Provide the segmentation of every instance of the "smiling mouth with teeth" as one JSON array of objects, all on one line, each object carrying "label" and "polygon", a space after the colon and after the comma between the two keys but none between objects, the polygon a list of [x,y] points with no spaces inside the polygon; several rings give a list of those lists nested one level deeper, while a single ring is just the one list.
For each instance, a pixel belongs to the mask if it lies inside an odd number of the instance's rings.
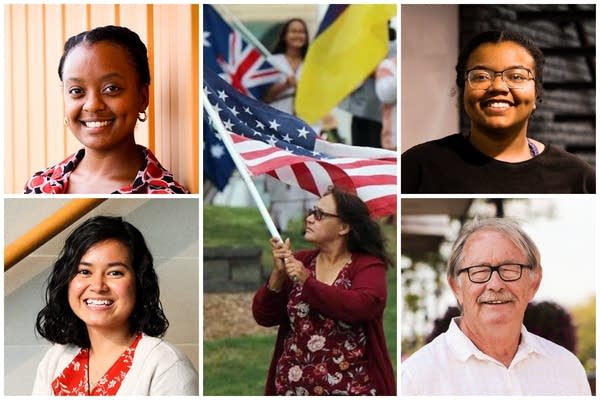
[{"label": "smiling mouth with teeth", "polygon": [[84,301],[87,305],[94,306],[107,306],[112,304],[114,302],[111,300],[102,300],[88,299]]},{"label": "smiling mouth with teeth", "polygon": [[82,121],[82,124],[87,127],[90,128],[96,128],[105,127],[109,125],[113,121],[108,120],[106,121]]},{"label": "smiling mouth with teeth", "polygon": [[485,106],[490,108],[505,109],[510,107],[510,104],[506,102],[489,102],[485,104]]}]

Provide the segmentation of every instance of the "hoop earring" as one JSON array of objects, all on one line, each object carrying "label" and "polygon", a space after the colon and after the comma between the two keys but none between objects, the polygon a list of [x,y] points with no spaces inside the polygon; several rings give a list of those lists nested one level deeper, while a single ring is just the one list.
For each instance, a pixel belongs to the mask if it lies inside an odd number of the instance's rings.
[{"label": "hoop earring", "polygon": [[141,122],[145,122],[147,119],[147,115],[145,111],[141,112],[140,112],[138,116],[138,120]]}]

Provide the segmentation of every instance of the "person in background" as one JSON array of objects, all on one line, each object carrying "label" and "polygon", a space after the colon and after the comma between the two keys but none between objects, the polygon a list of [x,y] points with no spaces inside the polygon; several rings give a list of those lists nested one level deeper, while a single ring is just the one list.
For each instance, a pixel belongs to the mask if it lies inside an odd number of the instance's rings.
[{"label": "person in background", "polygon": [[[381,103],[382,83],[379,84],[380,88],[376,90],[377,69],[365,79],[361,85],[348,96],[344,100],[339,106],[339,108],[347,111],[352,115],[351,128],[351,144],[355,146],[360,146],[382,148],[382,140],[384,136],[389,146],[390,121],[391,109],[387,106],[382,107]],[[390,50],[388,57],[396,54],[396,31],[392,23],[388,23],[388,35]],[[384,96],[387,100],[391,101],[391,92],[387,92]],[[386,114],[386,121],[382,121],[382,112]],[[395,103],[395,91],[393,103]]]},{"label": "person in background", "polygon": [[391,150],[396,150],[397,146],[397,77],[397,61],[395,54],[387,58],[382,61],[377,68],[376,75],[375,89],[377,96],[381,103],[382,124],[381,139],[381,144],[383,148]]},{"label": "person in background", "polygon": [[188,193],[187,189],[174,180],[173,175],[163,167],[150,150],[136,143],[134,133],[137,121],[143,122],[147,120],[146,109],[149,103],[150,73],[146,47],[137,34],[125,27],[105,26],[81,33],[68,39],[64,46],[64,52],[59,63],[58,74],[62,83],[65,114],[64,123],[84,147],[56,165],[35,173],[25,184],[24,194],[67,194],[90,193],[132,194],[181,194]]},{"label": "person in background", "polygon": [[305,239],[314,245],[315,249],[294,252],[288,238],[283,243],[271,238],[271,243],[274,266],[267,283],[258,290],[254,297],[252,309],[255,320],[260,326],[279,326],[277,340],[266,383],[265,395],[395,395],[396,389],[394,373],[388,352],[383,329],[383,313],[387,296],[386,269],[392,262],[385,249],[383,235],[378,224],[370,218],[367,207],[356,195],[344,192],[334,187],[319,200],[306,219]]},{"label": "person in background", "polygon": [[190,361],[175,347],[162,339],[169,325],[160,301],[158,280],[153,264],[153,258],[140,231],[119,217],[96,216],[87,220],[69,235],[49,277],[46,290],[46,305],[37,315],[36,330],[40,335],[54,344],[39,364],[33,390],[34,395],[57,396],[74,395],[97,396],[126,395],[199,395],[198,375]]},{"label": "person in background", "polygon": [[528,136],[529,122],[543,97],[543,75],[544,57],[542,52],[533,41],[521,33],[505,31],[490,31],[477,34],[460,53],[456,67],[456,82],[460,100],[470,120],[470,130],[418,145],[404,152],[401,157],[401,193],[595,193],[595,170],[580,158],[556,147],[536,141]]},{"label": "person in background", "polygon": [[449,329],[406,359],[402,364],[402,395],[493,396],[516,395],[559,396],[590,395],[591,391],[584,368],[575,355],[563,347],[529,332],[523,324],[525,310],[536,294],[542,279],[541,254],[532,239],[511,219],[491,218],[474,221],[464,226],[452,249],[447,265],[447,280],[461,311],[461,315],[452,319]]},{"label": "person in background", "polygon": [[[286,72],[281,74],[281,79],[268,88],[263,98],[264,102],[277,109],[290,114],[294,114],[294,104],[297,82],[301,77],[303,61],[309,46],[307,25],[304,20],[297,18],[292,18],[283,25],[279,38],[273,49],[273,58],[269,60],[275,62],[279,68],[285,69]],[[289,231],[288,225],[290,221],[301,216],[308,207],[308,202],[313,200],[317,197],[295,186],[288,185],[270,176],[265,176],[265,188],[269,194],[271,203],[270,212],[275,223],[280,231]]]},{"label": "person in background", "polygon": [[284,24],[280,33],[278,41],[275,45],[272,52],[273,56],[269,61],[276,63],[277,67],[286,70],[281,75],[281,79],[269,87],[265,93],[262,100],[271,106],[289,114],[294,114],[294,100],[297,83],[301,76],[303,62],[309,46],[308,31],[306,23],[302,19],[296,18],[292,18]]}]

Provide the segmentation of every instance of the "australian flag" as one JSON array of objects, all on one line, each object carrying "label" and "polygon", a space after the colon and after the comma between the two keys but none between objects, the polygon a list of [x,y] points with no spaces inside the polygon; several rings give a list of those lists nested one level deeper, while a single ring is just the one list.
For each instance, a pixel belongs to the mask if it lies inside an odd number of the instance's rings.
[{"label": "australian flag", "polygon": [[274,68],[256,48],[245,41],[237,30],[231,28],[216,11],[211,5],[203,5],[203,26],[204,30],[203,49],[203,65],[216,72],[229,84],[246,95],[257,99],[261,99],[266,89],[280,78],[280,72]]},{"label": "australian flag", "polygon": [[[318,196],[324,195],[332,184],[357,194],[365,202],[373,217],[394,214],[396,210],[397,174],[396,153],[388,150],[326,142],[318,137],[314,130],[302,120],[273,108],[263,103],[245,96],[236,91],[212,71],[204,67],[204,93],[210,105],[219,116],[221,122],[233,141],[234,148],[252,176],[268,174],[288,184],[298,186]],[[211,176],[232,171],[234,167],[225,147],[209,119],[208,113],[204,111],[204,171]],[[218,171],[207,171],[207,166],[211,166]]]}]

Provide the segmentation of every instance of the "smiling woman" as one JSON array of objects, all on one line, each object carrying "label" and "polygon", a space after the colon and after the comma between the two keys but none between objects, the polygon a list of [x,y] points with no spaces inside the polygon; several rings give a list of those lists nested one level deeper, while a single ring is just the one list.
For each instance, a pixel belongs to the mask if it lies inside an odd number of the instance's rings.
[{"label": "smiling woman", "polygon": [[66,41],[58,69],[58,74],[63,85],[63,97],[65,113],[64,123],[84,147],[58,164],[36,173],[25,184],[25,193],[40,194],[89,193],[188,193],[187,189],[175,181],[172,174],[163,167],[149,149],[136,144],[134,134],[137,121],[144,122],[147,118],[146,111],[149,101],[150,74],[146,47],[137,34],[124,27],[107,26],[80,33]]},{"label": "smiling woman", "polygon": [[560,149],[528,138],[528,124],[543,96],[543,74],[544,56],[535,43],[520,33],[512,32],[488,31],[475,36],[460,53],[456,67],[456,82],[460,99],[470,120],[470,130],[418,145],[406,151],[401,157],[402,169],[401,184],[403,193],[595,193],[595,171],[591,166],[575,156]]},{"label": "smiling woman", "polygon": [[190,361],[175,347],[161,339],[169,325],[160,303],[158,279],[153,266],[153,259],[140,232],[132,225],[117,217],[96,216],[86,221],[69,235],[49,278],[46,293],[46,305],[37,315],[36,328],[39,334],[54,344],[39,364],[33,391],[35,395],[198,395],[198,376]]}]

